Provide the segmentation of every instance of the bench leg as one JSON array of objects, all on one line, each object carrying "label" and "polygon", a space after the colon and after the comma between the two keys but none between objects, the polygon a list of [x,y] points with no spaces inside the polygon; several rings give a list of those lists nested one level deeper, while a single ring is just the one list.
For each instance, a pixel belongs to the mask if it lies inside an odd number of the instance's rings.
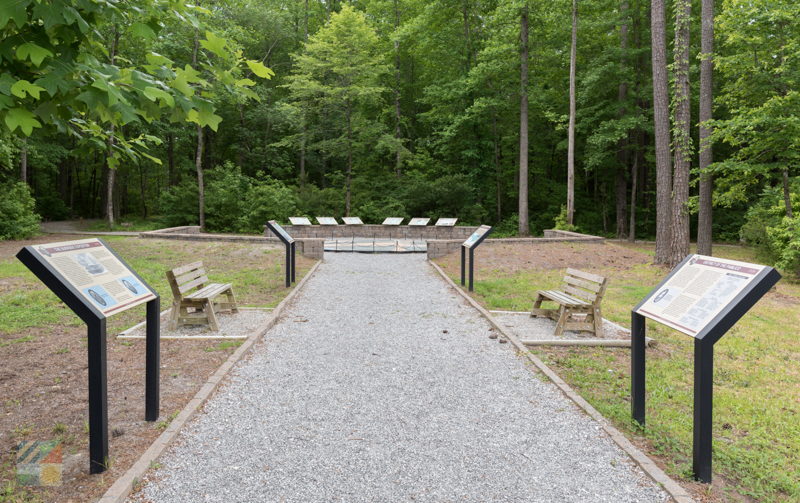
[{"label": "bench leg", "polygon": [[544,300],[543,296],[537,295],[530,313],[530,317],[536,317],[543,316],[550,317],[550,312],[555,310],[549,309],[545,309],[541,308],[541,305]]},{"label": "bench leg", "polygon": [[593,310],[593,314],[594,330],[595,336],[599,338],[603,337],[604,332],[603,323],[603,319],[601,313],[600,308],[596,308]]},{"label": "bench leg", "polygon": [[205,311],[211,330],[218,332],[219,330],[219,326],[212,301],[209,300],[205,302],[203,310]]},{"label": "bench leg", "polygon": [[231,313],[237,313],[239,312],[237,303],[236,302],[234,294],[232,290],[233,289],[230,289],[226,291],[226,293],[227,301],[230,308]]},{"label": "bench leg", "polygon": [[554,336],[559,336],[563,335],[564,330],[568,315],[567,309],[562,305],[559,310],[559,315],[555,331]]},{"label": "bench leg", "polygon": [[170,314],[170,318],[168,324],[168,330],[176,330],[177,328],[179,316],[181,311],[181,307],[179,302],[173,302],[172,307]]}]

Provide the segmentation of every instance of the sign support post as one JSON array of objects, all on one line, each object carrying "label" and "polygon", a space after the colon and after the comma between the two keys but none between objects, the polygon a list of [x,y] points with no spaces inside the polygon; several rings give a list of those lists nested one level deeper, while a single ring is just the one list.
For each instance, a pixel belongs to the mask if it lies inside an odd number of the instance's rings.
[{"label": "sign support post", "polygon": [[156,421],[159,414],[160,296],[140,277],[101,239],[86,239],[75,241],[23,247],[15,256],[87,325],[87,334],[90,473],[97,474],[107,470],[109,457],[108,434],[107,368],[107,317],[146,302],[146,364],[145,387],[145,421]]},{"label": "sign support post", "polygon": [[473,292],[474,280],[474,249],[481,244],[486,237],[491,233],[492,227],[486,225],[482,225],[473,232],[461,246],[461,285],[464,286],[466,281],[465,275],[466,261],[466,250],[469,249],[469,275],[468,290]]},{"label": "sign support post", "polygon": [[285,285],[288,289],[295,280],[295,266],[296,244],[294,240],[276,221],[272,220],[267,222],[267,226],[273,234],[281,240],[285,246]]},{"label": "sign support post", "polygon": [[699,255],[689,255],[651,292],[631,312],[631,416],[640,426],[645,426],[645,386],[646,376],[645,353],[645,316],[694,337],[693,465],[694,479],[708,484],[712,481],[713,397],[713,377],[714,345],[782,277],[771,267]]}]

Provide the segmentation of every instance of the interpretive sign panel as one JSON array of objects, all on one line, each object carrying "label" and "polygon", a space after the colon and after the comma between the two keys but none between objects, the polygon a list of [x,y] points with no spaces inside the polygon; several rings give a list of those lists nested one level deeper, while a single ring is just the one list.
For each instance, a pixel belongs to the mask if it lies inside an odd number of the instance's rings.
[{"label": "interpretive sign panel", "polygon": [[390,218],[386,218],[383,222],[382,225],[389,225],[398,226],[402,224],[403,218],[401,217],[388,217]]},{"label": "interpretive sign panel", "polygon": [[468,239],[461,245],[469,249],[475,247],[483,241],[492,227],[487,225],[482,225],[471,234]]},{"label": "interpretive sign panel", "polygon": [[155,298],[156,294],[146,287],[128,267],[97,238],[45,244],[30,248],[56,270],[64,283],[71,285],[105,317],[119,313]]},{"label": "interpretive sign panel", "polygon": [[411,226],[427,226],[430,220],[430,218],[413,218],[409,221],[408,225]]},{"label": "interpretive sign panel", "polygon": [[301,226],[308,226],[312,225],[310,221],[307,217],[289,217],[290,222],[292,225]]},{"label": "interpretive sign panel", "polygon": [[289,235],[286,230],[275,221],[269,221],[269,226],[272,231],[286,244],[290,244],[294,242],[294,238]]},{"label": "interpretive sign panel", "polygon": [[637,313],[694,337],[698,336],[746,287],[752,283],[765,268],[765,266],[699,255],[692,255],[670,274],[665,281],[650,293],[635,310]]},{"label": "interpretive sign panel", "polygon": [[455,225],[458,219],[456,218],[439,218],[435,224],[435,226],[447,226],[451,227]]},{"label": "interpretive sign panel", "polygon": [[338,225],[338,223],[335,218],[331,217],[316,217],[317,222],[321,225],[332,226]]},{"label": "interpretive sign panel", "polygon": [[343,217],[342,219],[345,224],[348,225],[363,225],[363,221],[358,217]]}]

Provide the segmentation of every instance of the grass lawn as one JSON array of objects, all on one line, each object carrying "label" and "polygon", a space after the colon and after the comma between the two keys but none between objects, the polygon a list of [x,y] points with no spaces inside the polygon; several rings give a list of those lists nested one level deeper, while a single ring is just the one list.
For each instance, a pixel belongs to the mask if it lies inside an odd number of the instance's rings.
[{"label": "grass lawn", "polygon": [[[648,320],[648,335],[657,339],[657,346],[647,352],[647,427],[643,432],[630,421],[630,350],[605,348],[536,349],[536,353],[606,417],[658,458],[671,476],[683,481],[699,498],[712,501],[753,500],[769,502],[800,501],[800,328],[800,285],[783,279],[715,346],[714,407],[714,484],[709,488],[691,481],[693,370],[693,340],[685,335]],[[488,309],[529,310],[536,290],[558,287],[567,265],[610,277],[610,282],[603,303],[603,316],[627,327],[630,323],[630,309],[664,277],[668,270],[652,265],[653,245],[559,243],[536,245],[488,245],[478,249],[474,297]],[[737,246],[717,246],[714,251],[716,256],[757,263],[754,250]],[[437,260],[456,281],[459,273],[457,253]]]},{"label": "grass lawn", "polygon": [[[161,345],[161,416],[156,423],[144,422],[144,340],[116,339],[115,334],[145,319],[145,306],[138,306],[108,319],[108,391],[110,446],[110,471],[99,475],[88,475],[88,458],[86,330],[82,322],[36,279],[14,256],[24,244],[74,240],[81,236],[43,236],[24,242],[0,241],[0,395],[0,503],[94,501],[137,459],[217,368],[240,345],[242,341],[188,340],[162,340]],[[232,282],[239,305],[274,307],[291,291],[284,287],[283,249],[252,243],[223,243],[157,240],[113,236],[104,240],[162,296],[162,310],[170,306],[172,297],[165,275],[165,270],[203,259],[211,282]],[[22,440],[47,440],[58,439],[64,449],[66,474],[62,485],[54,488],[24,488],[15,483],[14,449]],[[298,282],[315,262],[298,255]]]}]

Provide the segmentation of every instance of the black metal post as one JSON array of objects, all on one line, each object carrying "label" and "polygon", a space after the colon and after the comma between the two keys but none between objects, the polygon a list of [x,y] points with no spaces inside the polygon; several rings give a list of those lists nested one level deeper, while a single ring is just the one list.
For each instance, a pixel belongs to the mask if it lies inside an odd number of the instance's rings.
[{"label": "black metal post", "polygon": [[632,311],[631,314],[631,409],[633,419],[643,427],[645,424],[645,412],[646,368],[646,325],[644,316]]},{"label": "black metal post", "polygon": [[474,247],[469,248],[469,291],[473,291],[474,266]]},{"label": "black metal post", "polygon": [[106,342],[106,318],[101,318],[96,320],[87,322],[88,333],[89,427],[90,473],[94,474],[103,472],[107,469],[108,453],[107,398],[107,365]]},{"label": "black metal post", "polygon": [[159,415],[160,371],[160,297],[154,299],[146,303],[146,396],[145,421],[156,421]]},{"label": "black metal post", "polygon": [[461,260],[460,264],[461,270],[460,268],[461,277],[460,275],[461,281],[461,285],[464,286],[466,282],[465,271],[466,249],[462,244],[461,249]]},{"label": "black metal post", "polygon": [[286,252],[285,271],[285,285],[287,288],[291,286],[291,246],[288,242],[285,245]]},{"label": "black metal post", "polygon": [[291,282],[296,282],[296,242],[292,242],[291,245]]},{"label": "black metal post", "polygon": [[713,400],[713,343],[695,338],[694,371],[694,400],[693,449],[693,471],[695,479],[704,483],[710,483],[712,478],[712,422]]}]

